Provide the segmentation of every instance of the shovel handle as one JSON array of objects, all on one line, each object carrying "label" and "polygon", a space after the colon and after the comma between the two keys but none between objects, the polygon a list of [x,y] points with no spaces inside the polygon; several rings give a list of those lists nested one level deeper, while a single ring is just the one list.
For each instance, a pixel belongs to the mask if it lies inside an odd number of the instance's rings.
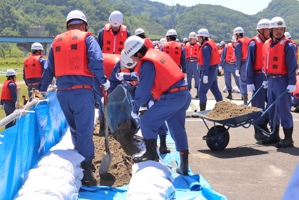
[{"label": "shovel handle", "polygon": [[17,104],[19,104],[20,91],[21,89],[19,86],[17,89]]},{"label": "shovel handle", "polygon": [[102,92],[104,100],[104,105],[107,105],[107,102],[108,98],[107,100],[108,96],[108,93],[109,89],[105,91],[104,86],[102,86]]}]

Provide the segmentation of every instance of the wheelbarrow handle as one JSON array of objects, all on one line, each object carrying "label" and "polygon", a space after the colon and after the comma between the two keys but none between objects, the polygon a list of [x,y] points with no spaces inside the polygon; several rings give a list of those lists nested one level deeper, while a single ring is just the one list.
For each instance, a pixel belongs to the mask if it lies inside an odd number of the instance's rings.
[{"label": "wheelbarrow handle", "polygon": [[249,101],[246,105],[247,106],[251,103],[253,99],[263,87],[263,85],[261,86],[260,87],[253,95]]},{"label": "wheelbarrow handle", "polygon": [[101,87],[104,100],[104,105],[107,105],[108,97],[108,93],[109,89],[105,91],[104,86]]}]

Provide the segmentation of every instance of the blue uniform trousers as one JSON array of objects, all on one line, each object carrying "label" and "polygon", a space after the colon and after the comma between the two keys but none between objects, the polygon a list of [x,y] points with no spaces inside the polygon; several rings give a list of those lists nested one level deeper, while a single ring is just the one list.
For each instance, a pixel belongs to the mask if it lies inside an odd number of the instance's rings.
[{"label": "blue uniform trousers", "polygon": [[90,160],[94,158],[94,144],[92,139],[93,135],[95,110],[94,109],[95,97],[93,91],[90,89],[77,89],[73,90],[58,90],[57,95],[61,108],[63,112],[70,127],[72,138],[73,143],[75,147],[81,155],[85,157],[84,162]]},{"label": "blue uniform trousers", "polygon": [[193,75],[194,77],[195,82],[194,87],[197,88],[199,87],[199,75],[197,70],[198,66],[197,63],[198,63],[197,61],[193,62],[189,62],[187,61],[186,63],[187,77],[188,88],[189,90],[192,89],[191,83],[192,77]]},{"label": "blue uniform trousers", "polygon": [[[157,134],[160,135],[167,135],[168,129],[166,125],[166,123],[162,123],[164,124],[157,130]],[[158,100],[153,101],[156,103]],[[150,108],[147,106],[147,107],[149,110]],[[146,104],[148,105],[148,103]]]},{"label": "blue uniform trousers", "polygon": [[29,96],[28,100],[30,98],[32,94],[29,92],[33,89],[33,85],[30,84],[37,83],[38,83],[38,84],[34,86],[37,91],[38,89],[39,91],[40,87],[41,78],[29,78],[31,79],[26,79],[25,81],[27,85],[28,89],[28,98]]},{"label": "blue uniform trousers", "polygon": [[247,85],[246,78],[247,80],[246,72],[247,74],[246,69],[246,62],[241,62],[240,73],[239,81],[240,83],[240,87],[239,87],[241,94],[241,96],[246,96],[248,95],[247,90]]},{"label": "blue uniform trousers", "polygon": [[[267,89],[261,88],[260,90],[253,99],[251,103],[252,105],[252,106],[260,108],[264,110],[265,110],[265,104],[267,101]],[[264,74],[262,73],[254,73],[253,76],[253,81],[255,88],[255,90],[253,94],[254,95],[257,90],[261,87],[264,79]],[[259,124],[263,124],[265,123],[265,119],[268,118],[268,113],[267,113],[260,119],[257,118],[255,121],[254,119],[254,123]]]},{"label": "blue uniform trousers", "polygon": [[168,125],[170,133],[175,142],[177,151],[183,151],[188,150],[188,143],[185,126],[186,111],[190,105],[191,99],[191,95],[188,90],[184,90],[163,95],[161,97],[146,113],[142,116],[140,124],[142,133],[145,139],[157,139],[158,130],[166,121]]},{"label": "blue uniform trousers", "polygon": [[218,86],[218,83],[217,78],[218,72],[217,68],[212,68],[214,69],[210,69],[208,75],[208,83],[206,84],[203,83],[203,74],[201,77],[199,85],[199,90],[198,95],[200,102],[200,104],[208,102],[207,101],[207,97],[206,95],[209,89],[210,89],[214,96],[217,102],[223,100],[223,98]]},{"label": "blue uniform trousers", "polygon": [[[4,106],[4,110],[6,114],[6,116],[7,116],[14,112],[15,110],[15,104],[12,102],[8,103],[5,103]],[[5,130],[6,129],[15,125],[16,124],[16,120],[15,120],[11,122],[5,126]]]},{"label": "blue uniform trousers", "polygon": [[[286,129],[293,127],[293,118],[291,112],[291,104],[292,106],[291,99],[291,93],[288,92],[282,96],[278,101],[278,114],[276,118],[276,122],[275,126],[279,125],[281,121],[281,126]],[[282,77],[280,78],[269,78],[268,87],[268,96],[267,94],[268,100],[268,105],[271,105],[286,89],[288,85],[288,77]],[[273,126],[274,114],[274,105],[268,112],[270,120],[270,126]]]},{"label": "blue uniform trousers", "polygon": [[230,63],[225,62],[223,67],[224,73],[225,83],[227,90],[232,90],[231,75],[232,74],[233,74],[235,81],[235,82],[239,89],[240,88],[239,79],[238,75],[237,77],[235,73],[236,69],[236,66],[234,65],[228,64]]}]

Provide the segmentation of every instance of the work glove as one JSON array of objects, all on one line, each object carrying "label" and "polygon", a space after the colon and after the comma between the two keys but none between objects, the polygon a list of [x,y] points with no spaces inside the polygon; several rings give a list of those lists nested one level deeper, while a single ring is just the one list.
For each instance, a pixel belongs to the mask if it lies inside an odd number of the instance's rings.
[{"label": "work glove", "polygon": [[289,93],[293,93],[296,89],[296,85],[289,85],[288,84],[287,89]]},{"label": "work glove", "polygon": [[120,80],[118,81],[123,81],[124,79],[124,73],[120,72],[121,73],[116,73],[116,79]]},{"label": "work glove", "polygon": [[222,66],[219,66],[218,71],[221,72],[222,72],[223,69]]},{"label": "work glove", "polygon": [[240,71],[238,70],[235,71],[236,76],[240,76]]},{"label": "work glove", "polygon": [[134,119],[138,119],[139,118],[139,114],[138,114],[133,111],[132,110],[131,115]]},{"label": "work glove", "polygon": [[263,81],[263,83],[262,84],[264,89],[267,89],[268,87],[268,81]]},{"label": "work glove", "polygon": [[0,109],[4,109],[4,105],[0,105]]},{"label": "work glove", "polygon": [[203,76],[203,83],[206,84],[208,83],[208,76]]},{"label": "work glove", "polygon": [[152,107],[154,104],[154,100],[153,102],[152,100],[148,102],[148,108]]},{"label": "work glove", "polygon": [[247,87],[248,91],[252,93],[255,91],[255,87],[254,84],[248,84]]},{"label": "work glove", "polygon": [[101,84],[105,87],[104,88],[105,91],[109,89],[110,87],[110,83],[108,79],[104,84]]}]

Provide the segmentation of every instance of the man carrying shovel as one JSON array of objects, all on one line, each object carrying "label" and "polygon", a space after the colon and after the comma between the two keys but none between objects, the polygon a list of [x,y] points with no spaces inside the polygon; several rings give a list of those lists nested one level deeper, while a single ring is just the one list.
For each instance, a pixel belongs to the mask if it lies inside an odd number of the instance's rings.
[{"label": "man carrying shovel", "polygon": [[46,91],[48,86],[51,82],[54,75],[57,77],[57,89],[58,87],[57,97],[63,112],[70,127],[73,142],[75,149],[86,159],[80,164],[84,170],[84,176],[82,180],[82,184],[88,186],[97,185],[92,170],[92,160],[94,157],[94,144],[92,138],[93,134],[95,109],[94,108],[95,97],[92,89],[94,77],[103,85],[106,91],[111,85],[104,74],[103,59],[101,49],[91,33],[87,32],[88,25],[86,17],[81,11],[73,10],[68,14],[66,22],[67,32],[61,34],[56,36],[49,52],[48,64],[42,82],[41,91]]}]

